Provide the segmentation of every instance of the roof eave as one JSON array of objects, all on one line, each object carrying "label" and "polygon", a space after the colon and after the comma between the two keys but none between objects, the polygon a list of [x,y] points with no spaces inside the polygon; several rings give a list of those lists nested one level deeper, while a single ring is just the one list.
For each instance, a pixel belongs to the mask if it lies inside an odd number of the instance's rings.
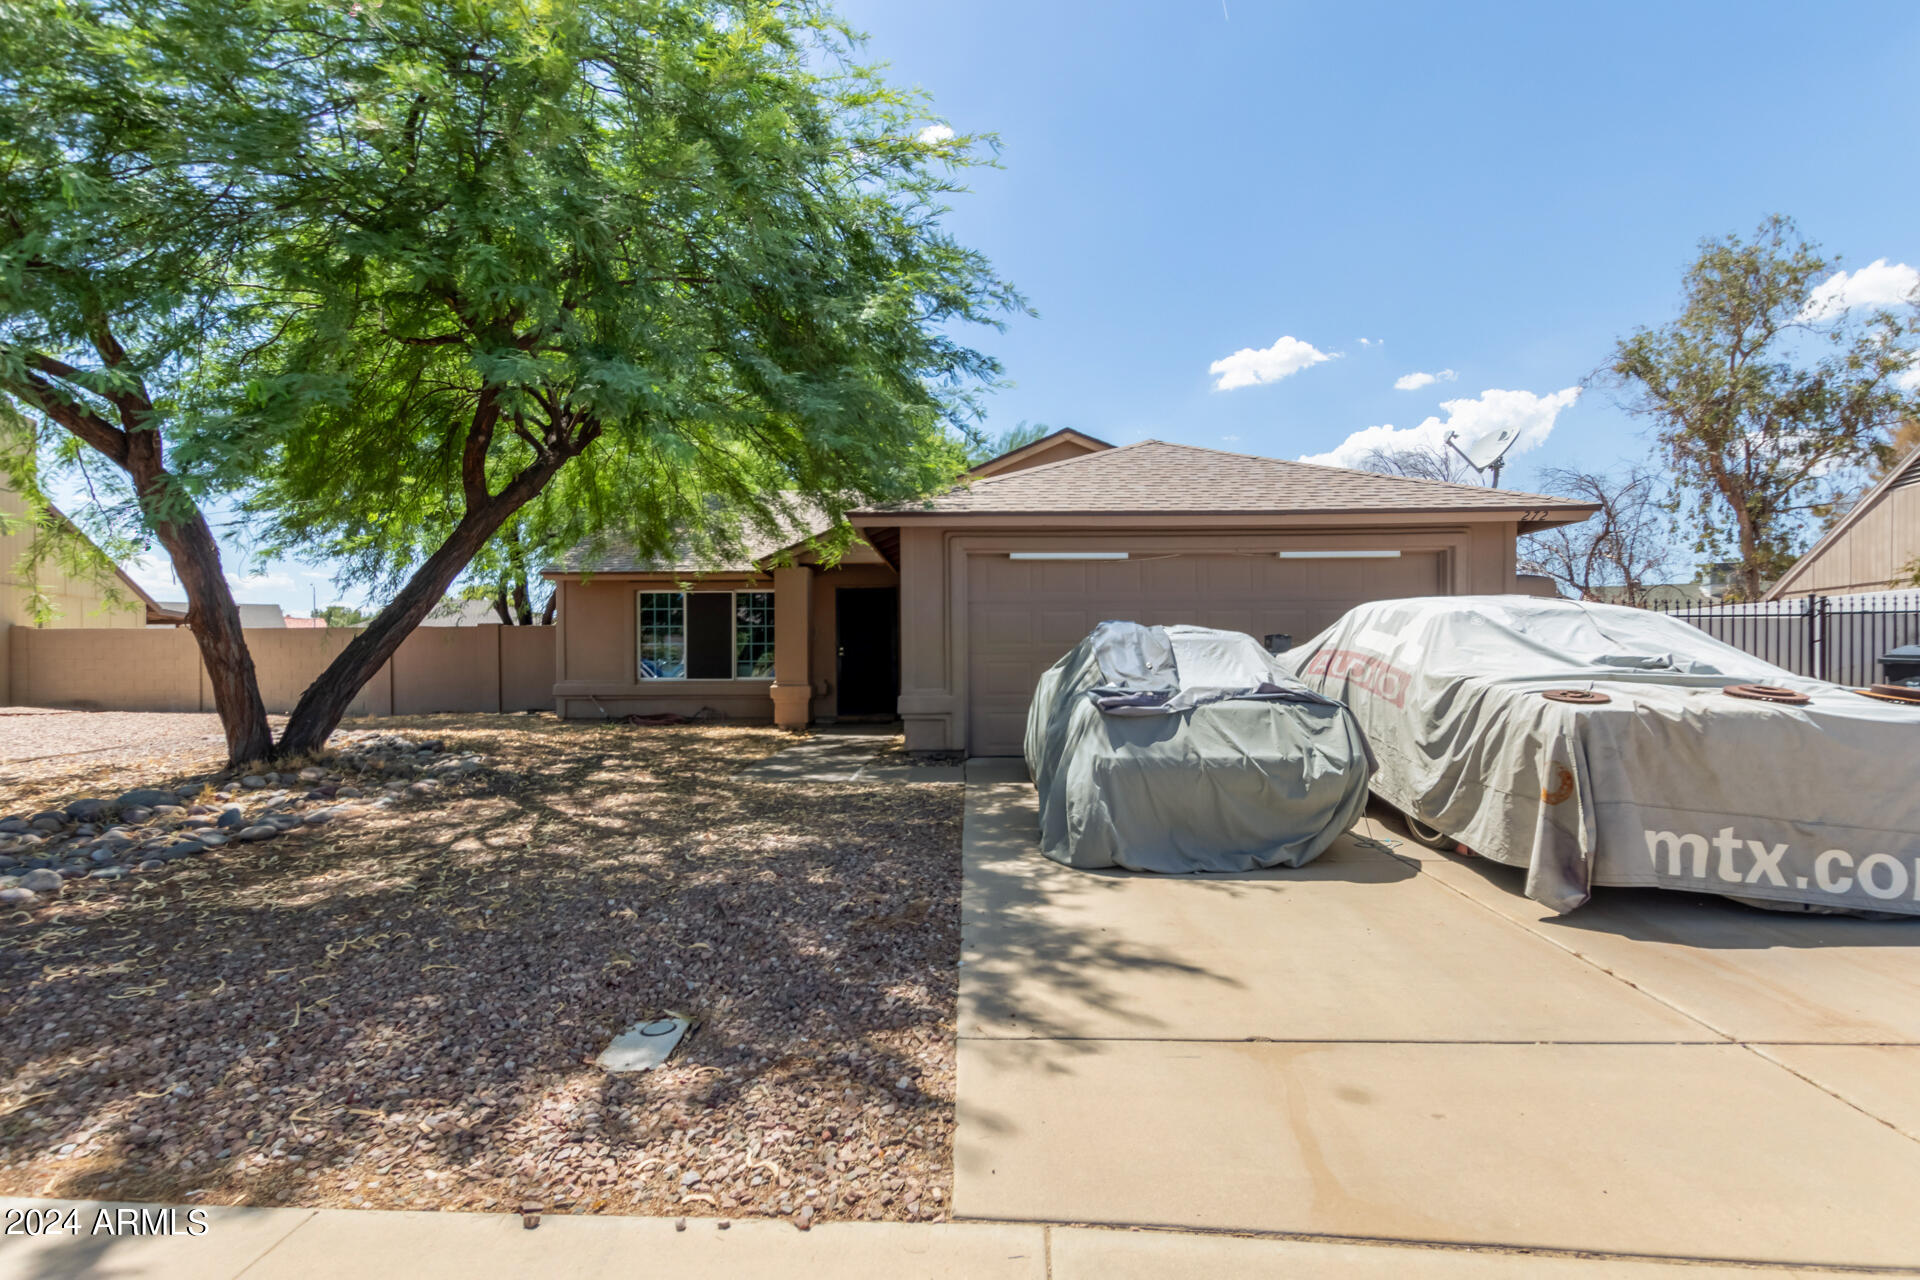
[{"label": "roof eave", "polygon": [[1568,504],[1549,506],[1460,507],[1456,506],[1376,508],[1211,510],[1177,511],[1155,510],[1001,510],[979,511],[930,510],[850,512],[848,518],[856,528],[894,525],[1106,523],[1120,522],[1157,527],[1189,525],[1300,525],[1320,522],[1405,524],[1442,522],[1517,523],[1523,532],[1580,522],[1599,510],[1599,504]]}]

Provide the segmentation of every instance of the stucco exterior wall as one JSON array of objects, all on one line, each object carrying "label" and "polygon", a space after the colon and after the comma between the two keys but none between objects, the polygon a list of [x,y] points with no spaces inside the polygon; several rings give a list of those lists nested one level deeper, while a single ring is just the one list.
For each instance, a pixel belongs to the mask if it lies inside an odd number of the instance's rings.
[{"label": "stucco exterior wall", "polygon": [[902,659],[900,708],[909,751],[967,750],[968,556],[1005,555],[1012,550],[1092,551],[1125,550],[1134,555],[1218,554],[1222,552],[1271,554],[1287,548],[1338,549],[1407,548],[1439,554],[1441,579],[1448,594],[1505,594],[1516,590],[1515,553],[1517,526],[1511,522],[1484,522],[1453,525],[1355,522],[1237,530],[1226,524],[1182,529],[1127,530],[1116,521],[1111,532],[1104,531],[905,525],[900,531]]},{"label": "stucco exterior wall", "polygon": [[[768,723],[774,719],[770,680],[641,680],[638,674],[636,593],[696,589],[775,591],[773,575],[727,574],[701,578],[690,583],[685,576],[661,575],[599,575],[585,579],[562,579],[557,583],[561,637],[553,687],[557,711],[566,718],[594,718],[665,712],[687,715],[710,711],[740,722]],[[836,703],[835,591],[841,587],[897,585],[894,569],[869,554],[833,569],[806,569],[811,576],[804,615],[798,622],[790,618],[788,596],[776,599],[776,642],[789,648],[796,631],[806,640],[808,677],[812,692],[807,712],[814,718],[834,716]]]},{"label": "stucco exterior wall", "polygon": [[1920,554],[1920,471],[1913,472],[1911,478],[1889,490],[1831,542],[1806,555],[1779,594],[1779,598],[1795,598],[1818,594],[1847,594],[1887,590],[1897,573]]},{"label": "stucco exterior wall", "polygon": [[[20,628],[13,637],[9,659],[11,685],[20,705],[106,710],[211,712],[212,696],[193,636],[185,628],[66,630]],[[418,629],[403,642],[394,658],[365,686],[349,708],[349,716],[537,709],[551,706],[556,628],[485,626]],[[297,629],[249,628],[245,633],[267,711],[278,715],[289,712],[307,686],[359,631],[354,628]]]},{"label": "stucco exterior wall", "polygon": [[[642,680],[638,675],[637,592],[683,590],[688,584],[687,575],[598,575],[585,579],[560,579],[556,585],[561,594],[557,612],[560,633],[553,687],[554,705],[560,717],[592,719],[659,713],[694,715],[708,710],[731,720],[768,724],[774,719],[769,680]],[[698,579],[697,587],[711,590],[774,590],[771,575],[731,574]],[[780,635],[784,620],[776,616],[776,635]]]},{"label": "stucco exterior wall", "polygon": [[[27,509],[16,494],[0,486],[0,705],[12,705],[9,658],[13,628],[35,626],[29,603],[34,585],[21,570],[20,563],[33,541],[34,530],[24,522]],[[45,564],[37,571],[38,586],[49,598],[56,615],[49,626],[64,629],[130,629],[145,626],[145,603],[136,600],[126,605],[108,605],[105,591],[97,581],[69,576],[53,564]]]}]

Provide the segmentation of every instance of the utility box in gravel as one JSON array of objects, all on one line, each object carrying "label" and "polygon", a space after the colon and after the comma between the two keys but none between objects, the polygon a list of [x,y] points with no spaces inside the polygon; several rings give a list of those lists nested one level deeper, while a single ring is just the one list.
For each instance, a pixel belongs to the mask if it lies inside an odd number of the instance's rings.
[{"label": "utility box in gravel", "polygon": [[595,1062],[610,1073],[624,1073],[648,1070],[663,1064],[683,1038],[691,1023],[689,1019],[673,1013],[659,1018],[640,1022],[615,1037]]}]

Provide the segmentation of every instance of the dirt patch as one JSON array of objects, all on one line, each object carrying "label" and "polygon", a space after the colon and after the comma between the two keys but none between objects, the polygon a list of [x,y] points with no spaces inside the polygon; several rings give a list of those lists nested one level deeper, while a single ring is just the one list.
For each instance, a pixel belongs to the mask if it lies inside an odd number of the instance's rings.
[{"label": "dirt patch", "polygon": [[[54,904],[0,916],[0,1193],[322,1206],[567,1209],[576,1212],[782,1214],[798,1219],[943,1217],[950,1195],[961,787],[729,783],[740,766],[791,742],[769,729],[562,724],[547,716],[466,716],[368,720],[361,727],[431,735],[489,760],[482,772],[343,826],[292,831],[267,844],[220,848],[151,879],[73,882]],[[666,1009],[693,1015],[698,1027],[662,1069],[609,1077],[591,1061],[619,1029]]]}]

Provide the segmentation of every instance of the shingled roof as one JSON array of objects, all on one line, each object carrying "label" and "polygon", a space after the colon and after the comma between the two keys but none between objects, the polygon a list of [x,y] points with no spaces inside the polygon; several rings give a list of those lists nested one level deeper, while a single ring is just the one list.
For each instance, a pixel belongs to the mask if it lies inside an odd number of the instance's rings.
[{"label": "shingled roof", "polygon": [[1537,494],[1394,476],[1150,440],[981,479],[924,500],[855,513],[864,525],[885,516],[1137,515],[1224,514],[1272,515],[1460,513],[1514,512],[1530,527],[1573,522],[1598,509],[1594,504]]},{"label": "shingled roof", "polygon": [[591,544],[581,543],[564,552],[542,572],[550,576],[598,573],[760,573],[762,562],[782,551],[799,546],[832,530],[831,519],[793,494],[783,494],[791,515],[778,528],[769,530],[749,525],[739,531],[741,546],[738,555],[719,560],[702,558],[685,546],[666,559],[639,556],[631,547],[614,541],[596,550]]}]

